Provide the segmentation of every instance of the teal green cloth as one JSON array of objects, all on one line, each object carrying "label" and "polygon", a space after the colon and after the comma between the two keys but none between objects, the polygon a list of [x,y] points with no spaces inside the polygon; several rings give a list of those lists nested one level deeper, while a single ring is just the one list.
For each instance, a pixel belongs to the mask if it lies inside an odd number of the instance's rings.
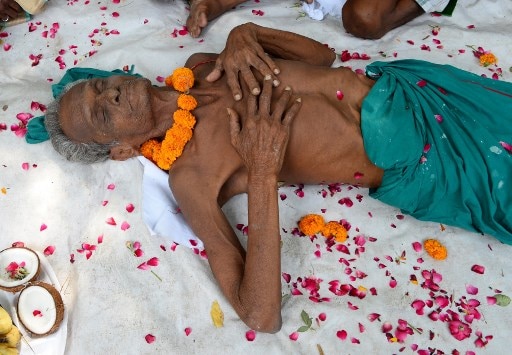
[{"label": "teal green cloth", "polygon": [[367,67],[366,74],[377,81],[363,102],[361,116],[361,126],[365,149],[371,161],[385,170],[380,188],[370,190],[370,195],[386,203],[400,208],[404,212],[422,220],[439,222],[492,235],[504,243],[512,244],[512,119],[512,83],[489,79],[446,65],[439,65],[417,60],[404,60],[389,63],[375,62]]},{"label": "teal green cloth", "polygon": [[[118,69],[111,71],[107,71],[90,68],[79,68],[79,67],[68,69],[65,74],[59,82],[52,85],[53,98],[57,98],[65,87],[67,85],[78,80],[82,79],[103,78],[115,75],[129,75],[141,77],[141,75],[133,73],[134,66],[131,66],[130,70],[126,71]],[[31,119],[27,126],[27,133],[25,137],[27,143],[34,144],[43,142],[49,139],[49,137],[44,124],[44,116],[40,116]]]}]

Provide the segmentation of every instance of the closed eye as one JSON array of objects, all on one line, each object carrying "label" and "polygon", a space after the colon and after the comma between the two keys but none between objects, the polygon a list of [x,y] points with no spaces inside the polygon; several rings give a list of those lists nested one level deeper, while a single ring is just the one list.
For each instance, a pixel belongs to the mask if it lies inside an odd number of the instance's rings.
[{"label": "closed eye", "polygon": [[103,119],[104,123],[108,123],[109,121],[109,117],[106,111],[104,110],[102,111],[103,117]]}]

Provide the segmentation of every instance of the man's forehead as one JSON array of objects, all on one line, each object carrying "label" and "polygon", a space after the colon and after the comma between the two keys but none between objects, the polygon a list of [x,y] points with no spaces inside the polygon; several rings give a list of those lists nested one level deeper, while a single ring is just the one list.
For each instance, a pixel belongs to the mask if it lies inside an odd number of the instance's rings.
[{"label": "man's forehead", "polygon": [[86,94],[92,83],[91,80],[79,83],[71,88],[64,95],[61,99],[59,114],[61,126],[64,133],[74,140],[80,140],[85,137],[89,127],[87,123],[91,113],[91,108]]}]

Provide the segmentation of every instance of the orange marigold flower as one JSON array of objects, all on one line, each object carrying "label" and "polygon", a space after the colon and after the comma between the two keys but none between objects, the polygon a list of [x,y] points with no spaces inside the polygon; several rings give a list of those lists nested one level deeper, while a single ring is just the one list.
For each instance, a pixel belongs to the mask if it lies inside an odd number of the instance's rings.
[{"label": "orange marigold flower", "polygon": [[170,75],[166,77],[164,81],[165,85],[169,87],[172,87],[173,86],[172,81],[172,75]]},{"label": "orange marigold flower", "polygon": [[180,94],[177,100],[178,107],[184,110],[190,111],[194,110],[197,106],[197,102],[196,99],[192,96],[187,94]]},{"label": "orange marigold flower", "polygon": [[192,70],[189,68],[184,67],[180,68],[176,68],[172,74],[172,84],[175,90],[182,92],[187,92],[193,86],[194,82],[194,76]]},{"label": "orange marigold flower", "polygon": [[309,236],[314,235],[320,232],[324,226],[325,222],[322,216],[315,214],[309,214],[301,218],[299,222],[299,228],[302,233]]},{"label": "orange marigold flower", "polygon": [[194,126],[196,122],[195,118],[189,111],[181,109],[178,109],[178,110],[174,112],[173,117],[175,123],[182,126],[189,128],[195,127]]},{"label": "orange marigold flower", "polygon": [[448,254],[445,246],[441,244],[438,240],[434,239],[428,239],[424,241],[424,248],[430,256],[437,260],[442,260],[446,259]]},{"label": "orange marigold flower", "polygon": [[486,67],[493,64],[496,64],[498,60],[497,61],[497,57],[493,54],[489,52],[483,54],[479,56],[480,65]]},{"label": "orange marigold flower", "polygon": [[150,160],[155,161],[154,156],[156,153],[157,155],[160,150],[160,144],[157,140],[153,139],[151,139],[142,144],[140,148],[140,153],[145,157]]},{"label": "orange marigold flower", "polygon": [[321,231],[322,235],[327,238],[332,237],[334,237],[335,241],[339,243],[344,243],[347,239],[348,235],[347,231],[345,227],[339,223],[334,221],[331,221],[324,225],[324,226]]}]

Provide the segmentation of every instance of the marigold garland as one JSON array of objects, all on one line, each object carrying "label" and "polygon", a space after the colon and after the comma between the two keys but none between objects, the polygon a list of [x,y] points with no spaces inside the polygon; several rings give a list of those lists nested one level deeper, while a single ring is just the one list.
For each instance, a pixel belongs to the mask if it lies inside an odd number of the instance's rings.
[{"label": "marigold garland", "polygon": [[173,114],[173,125],[166,133],[164,139],[160,142],[155,139],[151,139],[141,145],[140,150],[141,154],[155,163],[163,170],[169,170],[174,161],[181,155],[186,144],[192,137],[192,131],[196,122],[194,115],[190,112],[197,107],[197,102],[195,98],[188,94],[188,90],[194,85],[194,76],[191,69],[182,67],[184,68],[178,68],[169,76],[165,80],[165,84],[172,87],[181,93],[178,98],[177,102],[178,108]]},{"label": "marigold garland", "polygon": [[445,246],[441,244],[438,240],[434,239],[428,239],[424,241],[424,248],[427,253],[432,257],[437,260],[442,260],[446,259],[448,254]]}]

